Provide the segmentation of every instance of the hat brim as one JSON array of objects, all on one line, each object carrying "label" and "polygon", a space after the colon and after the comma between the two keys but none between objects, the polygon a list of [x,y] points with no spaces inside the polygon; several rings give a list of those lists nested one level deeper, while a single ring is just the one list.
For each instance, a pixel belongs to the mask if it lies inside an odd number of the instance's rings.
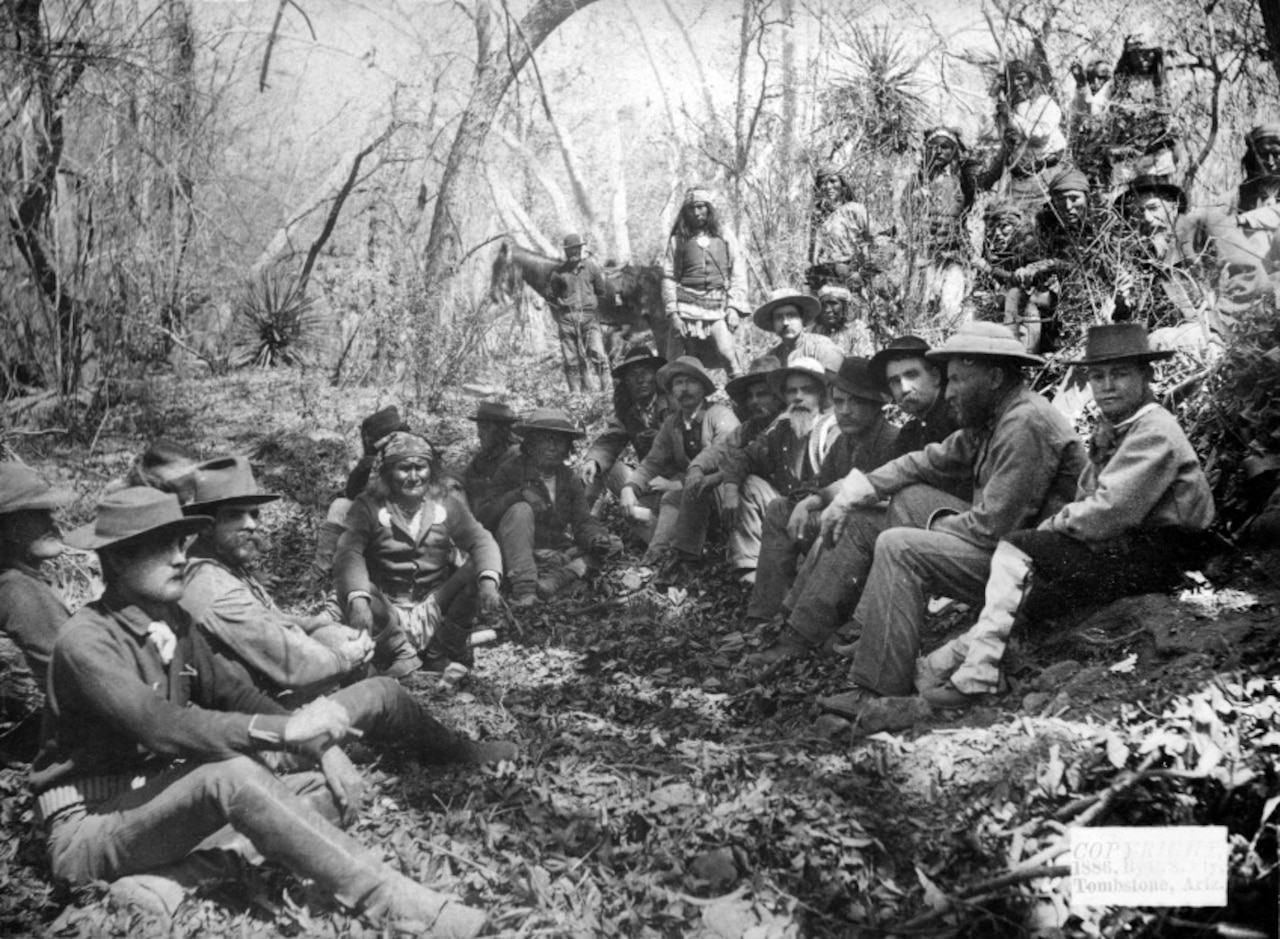
[{"label": "hat brim", "polygon": [[77,494],[73,490],[51,488],[38,494],[22,497],[7,503],[0,499],[0,515],[15,513],[21,511],[51,510],[63,507],[72,503],[77,499]]},{"label": "hat brim", "polygon": [[814,322],[821,311],[820,303],[816,297],[803,294],[796,294],[782,297],[766,302],[753,313],[752,320],[755,326],[765,332],[773,332],[772,316],[775,309],[781,306],[790,305],[798,307],[801,313],[803,325],[808,326]]},{"label": "hat brim", "polygon": [[254,494],[239,495],[201,502],[193,502],[182,507],[184,512],[190,515],[210,514],[223,506],[235,504],[240,505],[260,505],[279,500],[283,496],[277,493],[261,492]]},{"label": "hat brim", "polygon": [[910,358],[918,358],[928,361],[927,355],[930,350],[928,346],[916,349],[905,348],[889,349],[883,349],[873,354],[869,361],[869,370],[872,375],[887,394],[888,389],[887,374],[887,364],[892,361]]},{"label": "hat brim", "polygon": [[856,387],[846,382],[841,381],[837,372],[827,371],[827,379],[831,389],[838,389],[845,393],[857,398],[882,405],[886,404],[887,393],[879,388],[872,389]]},{"label": "hat brim", "polygon": [[768,378],[771,387],[779,398],[785,400],[785,384],[788,377],[793,374],[799,374],[813,379],[819,383],[825,391],[830,383],[829,372],[825,370],[820,372],[806,368],[785,366],[767,374]]},{"label": "hat brim", "polygon": [[760,371],[737,376],[726,383],[725,392],[731,399],[735,399],[745,394],[750,385],[756,382],[764,382],[772,388],[770,381],[771,371]]},{"label": "hat brim", "polygon": [[586,436],[585,432],[577,429],[562,427],[553,427],[541,425],[522,423],[517,423],[513,429],[522,436],[537,432],[558,434],[576,439],[580,439]]},{"label": "hat brim", "polygon": [[490,416],[472,415],[466,419],[476,423],[482,422],[511,424],[514,425],[518,424],[520,419],[516,416],[504,417],[506,416]]},{"label": "hat brim", "polygon": [[207,515],[194,515],[175,520],[124,536],[115,538],[98,536],[95,530],[96,522],[91,522],[77,528],[63,536],[60,540],[67,546],[78,550],[91,551],[124,544],[165,533],[171,533],[176,536],[199,533],[213,524],[214,519]]},{"label": "hat brim", "polygon": [[1175,350],[1154,350],[1147,352],[1121,353],[1084,358],[1077,360],[1063,361],[1064,365],[1076,367],[1103,364],[1108,364],[1125,361],[1148,362],[1170,359],[1176,355]]},{"label": "hat brim", "polygon": [[714,394],[716,386],[713,380],[708,376],[687,365],[677,362],[672,362],[662,367],[658,372],[657,381],[661,389],[669,395],[674,378],[681,375],[695,379],[703,385],[708,396]]},{"label": "hat brim", "polygon": [[1042,366],[1046,363],[1042,357],[1027,353],[1001,353],[983,349],[970,349],[954,348],[952,349],[932,349],[923,355],[928,361],[945,362],[953,358],[971,358],[995,361],[1001,361],[1024,366]]},{"label": "hat brim", "polygon": [[655,369],[660,369],[668,364],[668,360],[661,356],[655,355],[642,358],[638,358],[622,362],[610,370],[612,377],[616,379],[621,377],[627,371],[635,366],[644,365],[649,365]]}]

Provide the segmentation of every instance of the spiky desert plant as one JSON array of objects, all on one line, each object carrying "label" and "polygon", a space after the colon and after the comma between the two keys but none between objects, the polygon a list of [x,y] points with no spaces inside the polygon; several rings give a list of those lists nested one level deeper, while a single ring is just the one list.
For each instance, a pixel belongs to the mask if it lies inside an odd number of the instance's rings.
[{"label": "spiky desert plant", "polygon": [[235,310],[237,335],[234,345],[233,360],[238,367],[257,367],[296,366],[308,364],[310,353],[315,346],[321,321],[314,307],[314,299],[308,296],[296,277],[279,270],[264,273],[250,282],[245,289]]}]

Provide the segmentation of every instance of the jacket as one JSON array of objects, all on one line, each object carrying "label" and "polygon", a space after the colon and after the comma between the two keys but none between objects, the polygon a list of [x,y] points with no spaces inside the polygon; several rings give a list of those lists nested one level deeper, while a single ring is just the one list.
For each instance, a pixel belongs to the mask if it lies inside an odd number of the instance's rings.
[{"label": "jacket", "polygon": [[339,540],[335,555],[334,574],[338,599],[344,608],[352,592],[371,593],[374,587],[396,604],[421,602],[451,574],[454,545],[471,555],[479,576],[488,574],[497,580],[502,569],[501,553],[493,536],[480,525],[467,507],[453,497],[438,501],[429,498],[423,502],[424,522],[416,540],[409,532],[409,522],[393,504],[383,502],[368,492],[356,499],[345,521],[347,528]]},{"label": "jacket", "polygon": [[1083,446],[1064,416],[1045,397],[1020,385],[1008,392],[988,424],[980,428],[961,428],[943,441],[897,458],[866,476],[879,495],[888,496],[913,483],[923,483],[941,489],[967,481],[973,490],[970,509],[932,522],[931,530],[947,532],[981,548],[992,550],[1003,535],[1036,525],[1074,499],[1077,480],[1086,462]]},{"label": "jacket", "polygon": [[[166,664],[152,632],[153,621],[139,607],[123,604],[107,594],[76,612],[61,632],[52,657],[40,751],[31,768],[31,786],[36,795],[92,777],[147,775],[165,770],[173,759],[219,760],[261,749],[280,749],[288,711],[255,688],[241,665],[214,653],[181,606],[171,605],[163,619],[175,640],[170,661]],[[59,807],[42,798],[41,810],[46,818]]]},{"label": "jacket", "polygon": [[1211,489],[1192,445],[1172,414],[1152,401],[1127,420],[1113,425],[1104,418],[1095,430],[1089,445],[1089,460],[1081,473],[1076,497],[1039,526],[1088,543],[1109,540],[1135,529],[1175,527],[1199,531],[1209,528],[1215,515]]},{"label": "jacket", "polygon": [[70,617],[70,611],[49,585],[32,570],[24,565],[0,570],[0,631],[12,638],[21,650],[35,680],[41,689],[45,688],[48,666],[59,631]]},{"label": "jacket", "polygon": [[492,493],[493,480],[499,470],[509,462],[520,457],[519,442],[514,442],[492,450],[481,450],[474,455],[462,471],[460,480],[470,504],[477,506]]},{"label": "jacket", "polygon": [[818,333],[806,331],[800,334],[793,343],[780,342],[766,353],[777,358],[779,362],[786,363],[792,355],[802,355],[818,360],[827,371],[838,372],[844,360],[844,354],[832,339]]},{"label": "jacket", "polygon": [[615,412],[610,418],[605,431],[597,437],[588,450],[586,460],[596,462],[602,475],[610,470],[616,461],[629,445],[634,448],[637,460],[642,460],[647,455],[658,430],[669,415],[678,410],[669,396],[659,391],[648,405],[643,408],[628,400],[620,408],[615,394]]},{"label": "jacket", "polygon": [[817,477],[826,455],[840,434],[834,415],[828,411],[817,418],[807,440],[802,443],[806,451],[799,476],[795,471],[793,454],[798,443],[790,422],[782,415],[770,427],[741,449],[726,449],[721,466],[723,473],[722,484],[741,485],[749,475],[755,475],[770,483],[780,495],[786,496],[798,487],[813,483]]},{"label": "jacket", "polygon": [[836,483],[854,469],[867,474],[895,457],[900,431],[882,416],[870,432],[855,437],[841,433],[835,439],[825,456],[816,481],[816,488],[825,488]]},{"label": "jacket", "polygon": [[535,515],[535,546],[541,548],[563,548],[572,540],[586,552],[595,538],[609,536],[606,527],[591,514],[583,484],[567,466],[558,467],[555,476],[555,495],[553,499],[531,459],[523,454],[504,465],[494,478],[490,496],[477,505],[477,516],[489,530],[496,531],[503,516],[514,504],[523,501],[522,490],[526,485],[539,492],[551,507]]},{"label": "jacket", "polygon": [[602,268],[593,260],[584,257],[574,261],[565,261],[552,272],[549,279],[548,298],[565,311],[576,312],[593,312],[598,310],[600,299],[608,295],[609,291]]},{"label": "jacket", "polygon": [[[690,457],[686,454],[682,437],[682,417],[678,409],[667,417],[659,429],[649,453],[629,476],[623,487],[633,487],[640,494],[647,492],[650,480],[660,476],[672,479],[682,476],[690,465]],[[702,452],[722,441],[740,422],[729,406],[718,404],[704,405],[701,414],[701,428]]]}]

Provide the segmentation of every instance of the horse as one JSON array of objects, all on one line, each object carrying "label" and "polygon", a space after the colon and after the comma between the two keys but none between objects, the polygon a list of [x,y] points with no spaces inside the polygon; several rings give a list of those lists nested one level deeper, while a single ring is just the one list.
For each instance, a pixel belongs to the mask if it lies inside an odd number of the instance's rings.
[{"label": "horse", "polygon": [[[611,290],[600,301],[598,314],[606,339],[607,350],[612,361],[617,361],[626,346],[643,338],[645,332],[650,332],[659,351],[665,348],[667,325],[661,293],[662,273],[658,265],[613,264],[607,263],[603,266],[606,283]],[[547,301],[550,276],[562,262],[505,240],[500,245],[492,263],[490,297],[494,303],[518,303],[526,285]]]}]

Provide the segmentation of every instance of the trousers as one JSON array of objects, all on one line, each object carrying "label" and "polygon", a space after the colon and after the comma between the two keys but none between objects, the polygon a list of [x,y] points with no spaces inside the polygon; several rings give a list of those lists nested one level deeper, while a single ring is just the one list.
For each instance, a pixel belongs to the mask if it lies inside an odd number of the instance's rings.
[{"label": "trousers", "polygon": [[739,488],[740,503],[735,524],[729,535],[728,546],[730,560],[733,567],[740,570],[756,570],[761,550],[765,517],[768,507],[781,496],[778,492],[766,479],[750,474]]},{"label": "trousers", "polygon": [[608,368],[608,359],[598,318],[594,312],[578,311],[565,311],[556,319],[557,333],[566,381],[571,392],[598,389]]}]

